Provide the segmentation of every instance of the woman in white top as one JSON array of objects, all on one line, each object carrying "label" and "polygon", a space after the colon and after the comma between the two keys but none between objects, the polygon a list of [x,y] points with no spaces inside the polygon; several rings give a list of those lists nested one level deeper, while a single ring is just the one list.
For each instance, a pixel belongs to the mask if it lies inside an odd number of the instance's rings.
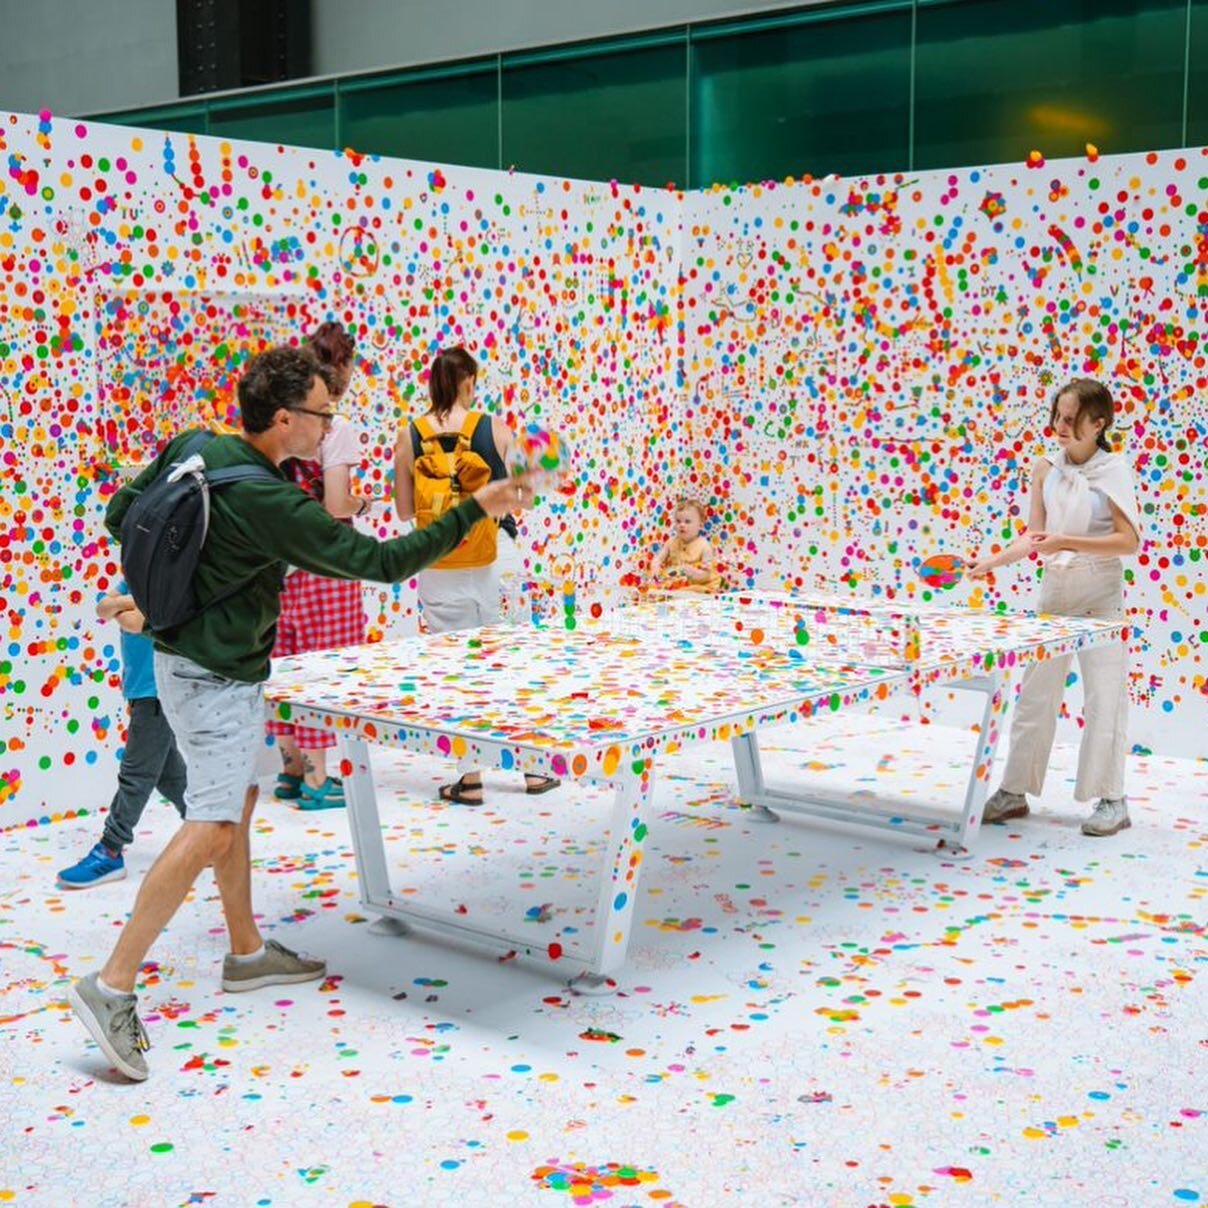
[{"label": "woman in white top", "polygon": [[[976,562],[966,573],[973,579],[1035,553],[1045,561],[1037,612],[1116,620],[1122,619],[1123,557],[1134,555],[1142,543],[1133,474],[1123,454],[1112,453],[1104,434],[1114,420],[1114,404],[1109,391],[1098,381],[1078,378],[1056,392],[1049,419],[1059,450],[1038,458],[1032,472],[1028,530],[1001,553]],[[1131,825],[1123,785],[1127,737],[1127,646],[1121,642],[1078,653],[1084,692],[1084,722],[1074,794],[1077,801],[1099,800],[1081,828],[1084,835],[1109,836]],[[984,822],[1001,822],[1029,814],[1027,795],[1042,792],[1071,656],[1034,661],[1026,668],[1011,728],[1010,752],[1000,788],[986,801]]]}]

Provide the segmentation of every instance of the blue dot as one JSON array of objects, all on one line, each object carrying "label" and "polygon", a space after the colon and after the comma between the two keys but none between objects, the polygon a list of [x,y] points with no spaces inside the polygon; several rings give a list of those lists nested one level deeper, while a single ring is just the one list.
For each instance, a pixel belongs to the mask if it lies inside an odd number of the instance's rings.
[{"label": "blue dot", "polygon": [[453,1159],[446,1159],[441,1162],[442,1169],[453,1170],[457,1168],[462,1164],[461,1161]]},{"label": "blue dot", "polygon": [[510,770],[514,765],[514,756],[511,750],[505,748],[500,755],[500,766],[505,770]]},{"label": "blue dot", "polygon": [[1200,1198],[1199,1192],[1191,1189],[1178,1189],[1173,1192],[1174,1197],[1185,1202],[1189,1202],[1194,1203],[1199,1202]]},{"label": "blue dot", "polygon": [[626,906],[628,899],[626,892],[620,892],[614,900],[614,910],[618,911],[622,910]]}]

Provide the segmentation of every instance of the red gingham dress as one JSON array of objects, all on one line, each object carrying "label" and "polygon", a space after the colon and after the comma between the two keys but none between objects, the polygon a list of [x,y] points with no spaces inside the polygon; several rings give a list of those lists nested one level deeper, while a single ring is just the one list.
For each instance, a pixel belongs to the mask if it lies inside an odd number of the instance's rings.
[{"label": "red gingham dress", "polygon": [[[328,578],[296,568],[286,579],[281,598],[281,610],[272,657],[276,658],[363,643],[366,629],[361,582]],[[334,733],[276,720],[266,722],[268,733],[277,736],[292,736],[300,749],[313,750],[335,747],[337,739]],[[322,501],[322,468],[320,462],[293,459],[284,466],[302,489]]]}]

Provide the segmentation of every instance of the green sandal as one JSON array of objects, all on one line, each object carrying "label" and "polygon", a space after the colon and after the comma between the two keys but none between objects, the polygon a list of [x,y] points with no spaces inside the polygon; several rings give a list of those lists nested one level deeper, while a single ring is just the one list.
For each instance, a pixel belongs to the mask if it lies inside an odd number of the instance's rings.
[{"label": "green sandal", "polygon": [[297,808],[303,811],[311,811],[341,808],[346,806],[343,781],[338,778],[327,777],[321,786],[315,788],[303,783],[299,793]]},{"label": "green sandal", "polygon": [[273,792],[274,797],[281,800],[297,800],[301,795],[303,783],[303,777],[283,772],[276,775],[277,784]]}]

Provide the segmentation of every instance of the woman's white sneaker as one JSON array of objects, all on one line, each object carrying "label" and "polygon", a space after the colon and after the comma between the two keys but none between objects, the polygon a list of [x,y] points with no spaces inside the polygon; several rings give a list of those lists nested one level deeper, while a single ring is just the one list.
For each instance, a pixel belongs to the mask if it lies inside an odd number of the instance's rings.
[{"label": "woman's white sneaker", "polygon": [[1027,816],[1030,811],[1025,795],[1010,792],[1000,787],[988,798],[983,809],[982,823],[997,823]]},{"label": "woman's white sneaker", "polygon": [[1091,815],[1082,823],[1081,832],[1085,835],[1096,837],[1107,837],[1131,826],[1127,808],[1126,798],[1112,799],[1103,798],[1097,803]]}]

